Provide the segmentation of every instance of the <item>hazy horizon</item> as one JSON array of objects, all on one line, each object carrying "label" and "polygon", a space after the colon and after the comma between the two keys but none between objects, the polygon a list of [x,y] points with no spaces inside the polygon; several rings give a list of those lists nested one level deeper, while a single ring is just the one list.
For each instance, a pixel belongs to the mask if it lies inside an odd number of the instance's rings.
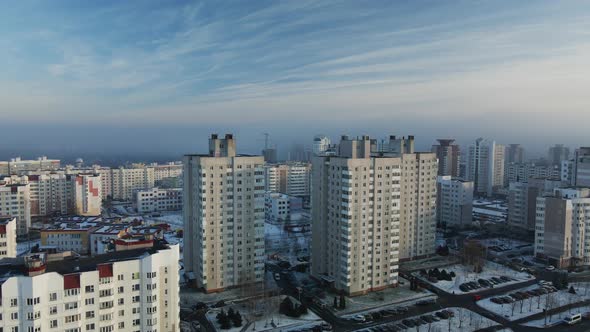
[{"label": "hazy horizon", "polygon": [[342,134],[359,135],[366,134],[379,138],[392,134],[416,136],[418,148],[427,149],[439,138],[454,138],[463,146],[479,137],[491,138],[502,144],[521,143],[533,157],[543,155],[548,146],[559,142],[574,148],[585,145],[590,117],[590,3],[545,1],[527,2],[493,1],[374,1],[367,4],[354,1],[300,1],[169,1],[163,2],[149,1],[25,1],[6,6],[0,14],[3,37],[0,41],[0,104],[4,127],[0,132],[0,156],[72,155],[170,158],[204,150],[210,133],[236,133],[240,152],[258,153],[263,146],[263,133],[270,133],[272,143],[285,152],[293,144],[310,144],[314,134],[324,134],[336,139]]}]

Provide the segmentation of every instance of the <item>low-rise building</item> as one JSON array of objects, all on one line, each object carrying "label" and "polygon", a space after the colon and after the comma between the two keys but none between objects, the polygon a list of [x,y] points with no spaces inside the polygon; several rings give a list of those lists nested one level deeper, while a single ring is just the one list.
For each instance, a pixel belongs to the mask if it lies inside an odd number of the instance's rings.
[{"label": "low-rise building", "polygon": [[13,258],[17,256],[16,227],[16,217],[0,217],[0,259],[7,258]]},{"label": "low-rise building", "polygon": [[0,264],[0,287],[3,300],[0,313],[3,318],[0,322],[0,331],[127,331],[131,332],[146,331],[179,332],[179,275],[178,270],[179,246],[166,246],[159,243],[153,247],[116,252],[95,257],[72,260],[48,261],[46,253],[39,253],[8,260],[3,260]]},{"label": "low-rise building", "polygon": [[136,192],[135,200],[137,211],[140,213],[145,213],[163,211],[175,211],[182,210],[183,198],[183,192],[182,188],[171,188],[169,189],[153,188],[152,189],[140,190]]},{"label": "low-rise building", "polygon": [[439,176],[437,182],[437,222],[439,225],[456,226],[466,226],[471,224],[473,219],[472,215],[473,211],[473,194],[474,186],[473,182],[463,180],[449,176]]}]

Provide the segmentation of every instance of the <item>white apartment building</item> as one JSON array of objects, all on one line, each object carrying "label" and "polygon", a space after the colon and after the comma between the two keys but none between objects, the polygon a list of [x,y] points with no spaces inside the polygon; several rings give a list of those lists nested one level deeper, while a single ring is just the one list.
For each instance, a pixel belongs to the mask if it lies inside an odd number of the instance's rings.
[{"label": "white apartment building", "polygon": [[150,166],[154,168],[154,180],[159,181],[170,178],[175,178],[182,177],[183,167],[182,162],[171,162],[166,164],[151,164]]},{"label": "white apartment building", "polygon": [[317,156],[313,158],[312,175],[313,188],[312,197],[312,275],[317,278],[332,282],[335,288],[354,295],[398,285],[398,260],[430,255],[435,252],[436,202],[436,177],[438,166],[435,155],[431,153],[413,153],[413,137],[398,139],[392,136],[387,147],[375,153],[376,142],[367,136],[355,139],[343,136],[336,154],[332,156]]},{"label": "white apartment building", "polygon": [[512,226],[518,227],[530,230],[534,230],[536,221],[536,208],[537,198],[541,196],[553,193],[555,189],[561,187],[563,183],[559,178],[531,177],[525,182],[514,182],[510,183],[508,199],[508,224]]},{"label": "white apartment building", "polygon": [[156,187],[151,189],[136,191],[136,200],[135,200],[137,211],[140,213],[145,213],[163,211],[172,211],[181,210],[183,205],[183,192],[182,188],[161,189]]},{"label": "white apartment building", "polygon": [[15,217],[0,217],[0,259],[7,258],[13,258],[17,256],[17,237],[16,230],[17,226]]},{"label": "white apartment building", "polygon": [[36,254],[18,258],[0,264],[2,301],[0,312],[3,318],[0,322],[0,329],[4,331],[50,331],[79,332],[84,331],[175,332],[179,331],[179,276],[178,272],[179,246],[147,248],[118,252],[86,259],[55,261],[48,262],[46,254]]},{"label": "white apartment building", "polygon": [[35,160],[22,160],[20,157],[14,158],[9,161],[0,161],[0,175],[19,175],[24,174],[31,171],[48,171],[55,170],[59,169],[61,164],[59,160],[53,159],[49,159],[44,156],[38,158]]},{"label": "white apartment building", "polygon": [[295,209],[301,209],[303,204],[301,198],[280,193],[267,192],[265,199],[265,218],[267,222],[280,222],[290,220],[291,216],[291,212]]},{"label": "white apartment building", "polygon": [[590,188],[571,187],[555,189],[554,194],[550,196],[545,196],[537,198],[536,211],[535,244],[535,256],[548,259],[550,263],[559,268],[566,268],[572,266],[590,266],[590,240],[587,235],[590,230]]},{"label": "white apartment building", "polygon": [[226,288],[263,281],[264,271],[264,160],[262,156],[237,155],[233,135],[227,134],[224,139],[212,134],[209,143],[209,154],[184,156],[184,201],[183,208],[185,225],[184,234],[184,260],[187,277],[196,282],[196,286],[208,292],[222,291]]},{"label": "white apartment building", "polygon": [[154,175],[154,168],[141,165],[133,165],[132,168],[123,168],[123,167],[112,169],[112,199],[132,200],[134,196],[135,191],[154,187],[155,180]]},{"label": "white apartment building", "polygon": [[314,155],[321,155],[327,152],[330,148],[331,142],[329,138],[323,135],[316,135],[314,138],[313,144],[312,151]]},{"label": "white apartment building", "polygon": [[300,162],[289,162],[284,164],[269,164],[265,165],[265,181],[266,191],[275,192],[280,192],[292,196],[310,196],[310,187],[311,165],[312,164]]},{"label": "white apartment building", "polygon": [[528,182],[528,179],[534,177],[538,178],[542,177],[547,178],[553,178],[560,177],[561,170],[559,165],[550,165],[536,164],[531,162],[521,163],[512,162],[506,164],[505,171],[505,186],[509,187],[510,183],[517,182]]},{"label": "white apartment building", "polygon": [[78,174],[68,176],[69,178],[72,189],[73,205],[73,210],[74,214],[84,216],[99,216],[101,213],[102,202],[101,183],[101,178],[99,174]]},{"label": "white apartment building", "polygon": [[27,235],[31,222],[31,196],[29,184],[14,183],[12,178],[6,178],[0,182],[0,216],[8,216],[16,218],[16,223],[17,235],[22,236]]},{"label": "white apartment building", "polygon": [[573,175],[573,160],[565,160],[561,162],[561,176],[560,174],[561,179],[564,183],[572,185],[574,176]]},{"label": "white apartment building", "polygon": [[449,226],[466,226],[471,225],[473,219],[472,215],[473,211],[473,182],[463,180],[449,176],[439,176],[437,182],[437,223]]},{"label": "white apartment building", "polygon": [[482,138],[478,138],[475,143],[469,147],[469,155],[467,163],[467,172],[468,180],[474,182],[475,193],[482,195],[492,196],[495,191],[502,188],[504,184],[504,158],[505,150],[504,146],[496,144],[495,141],[486,140]]}]

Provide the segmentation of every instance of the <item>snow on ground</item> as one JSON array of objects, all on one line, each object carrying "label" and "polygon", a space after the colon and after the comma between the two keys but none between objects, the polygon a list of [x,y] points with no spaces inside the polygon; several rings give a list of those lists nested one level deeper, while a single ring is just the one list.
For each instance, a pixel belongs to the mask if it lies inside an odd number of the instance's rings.
[{"label": "snow on ground", "polygon": [[[590,289],[588,289],[588,283],[571,283],[570,285],[576,290],[577,294],[571,294],[566,290],[561,290],[557,292],[534,297],[508,304],[498,304],[491,302],[491,298],[503,295],[498,295],[478,301],[477,305],[487,310],[512,321],[516,320],[540,313],[546,308],[551,309],[558,308],[563,306],[580,302],[585,300],[590,299]],[[504,294],[504,296],[509,296],[509,294],[514,292],[531,290],[539,288],[537,284],[528,287],[511,291]]]},{"label": "snow on ground", "polygon": [[[430,282],[433,286],[446,292],[458,294],[476,293],[482,289],[471,290],[466,292],[460,290],[459,286],[464,283],[473,281],[477,282],[478,279],[488,279],[494,277],[506,276],[517,280],[510,281],[496,286],[497,288],[518,283],[529,280],[533,277],[525,272],[517,272],[502,265],[487,261],[481,273],[473,273],[473,267],[459,264],[449,266],[441,268],[450,273],[452,270],[457,276],[451,281],[442,280],[435,283]],[[413,274],[419,276],[418,272]]]},{"label": "snow on ground", "polygon": [[292,265],[297,264],[297,257],[309,255],[310,232],[302,232],[303,229],[298,227],[291,232],[285,230],[283,224],[277,224],[265,223],[265,237],[266,253],[270,255],[278,254],[280,256],[284,259],[289,260]]},{"label": "snow on ground", "polygon": [[[408,329],[408,331],[419,330],[434,332],[471,332],[489,327],[498,325],[498,323],[469,310],[463,308],[451,307],[452,308],[444,308],[453,312],[454,316],[447,320],[441,319],[440,321],[429,324],[423,325],[417,329],[413,328]],[[436,311],[426,314],[429,315],[434,315]],[[418,315],[410,318],[411,319],[420,317]],[[360,331],[364,332],[368,331],[368,329],[362,330]],[[401,321],[393,323],[396,324],[401,323]],[[511,330],[502,330],[506,332]]]},{"label": "snow on ground", "polygon": [[[303,325],[316,324],[323,322],[322,319],[310,311],[305,315],[298,318],[292,318],[278,313],[278,309],[279,305],[286,296],[278,296],[266,300],[266,303],[262,303],[257,310],[251,310],[249,303],[244,303],[231,306],[234,310],[238,310],[241,314],[243,318],[243,323],[242,327],[234,327],[228,330],[221,330],[216,318],[221,309],[212,309],[207,313],[207,317],[213,324],[217,331],[237,332],[256,331],[277,331],[299,327]],[[229,307],[223,308],[226,313]]]},{"label": "snow on ground", "polygon": [[558,314],[556,314],[549,316],[548,314],[547,319],[544,318],[531,321],[521,324],[521,325],[530,327],[545,328],[554,326],[562,324],[564,318],[574,314],[580,313],[583,314],[590,313],[590,306],[581,306],[583,307],[573,308],[565,311]]}]

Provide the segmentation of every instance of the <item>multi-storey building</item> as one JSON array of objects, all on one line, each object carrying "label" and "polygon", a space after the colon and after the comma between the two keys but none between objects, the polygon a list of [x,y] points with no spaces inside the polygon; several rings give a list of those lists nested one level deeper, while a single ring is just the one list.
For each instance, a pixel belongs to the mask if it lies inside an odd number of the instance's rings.
[{"label": "multi-storey building", "polygon": [[531,177],[525,182],[514,182],[510,183],[508,199],[508,224],[513,226],[530,230],[534,230],[536,219],[536,206],[537,198],[548,193],[553,193],[554,189],[560,187],[563,183],[559,178],[545,177]]},{"label": "multi-storey building", "polygon": [[265,166],[265,182],[266,190],[272,192],[280,192],[292,196],[310,196],[310,186],[311,164],[299,162],[289,162],[284,164],[270,164]]},{"label": "multi-storey building", "polygon": [[60,168],[60,160],[50,159],[44,156],[38,158],[35,160],[23,160],[19,157],[20,158],[14,158],[9,161],[0,161],[0,175],[19,175],[24,174],[28,172],[35,171],[47,171],[56,170]]},{"label": "multi-storey building", "polygon": [[471,225],[473,219],[472,215],[473,211],[473,182],[447,176],[439,176],[437,182],[437,223],[449,226],[466,226]]},{"label": "multi-storey building", "polygon": [[549,148],[548,153],[548,161],[553,165],[560,165],[562,161],[565,161],[570,159],[570,151],[568,147],[566,147],[562,144],[558,144],[554,146]]},{"label": "multi-storey building", "polygon": [[99,216],[101,213],[102,202],[101,183],[101,178],[99,174],[79,174],[75,175],[68,175],[68,176],[72,190],[73,203],[71,206],[71,210],[73,207],[73,214],[84,216]]},{"label": "multi-storey building", "polygon": [[581,147],[575,151],[574,158],[572,173],[573,177],[572,181],[572,185],[579,186],[590,187],[590,147]]},{"label": "multi-storey building", "polygon": [[300,210],[302,207],[302,198],[279,193],[267,192],[265,200],[265,217],[266,221],[271,222],[280,222],[290,220],[291,216],[291,212],[294,210]]},{"label": "multi-storey building", "polygon": [[550,263],[559,268],[566,268],[571,266],[590,265],[590,241],[587,236],[587,231],[590,227],[590,188],[571,187],[555,189],[554,194],[537,198],[536,208],[535,245],[535,256],[548,259]]},{"label": "multi-storey building", "polygon": [[454,143],[454,139],[438,139],[439,145],[432,145],[432,152],[435,153],[439,161],[438,167],[438,176],[445,176],[460,177],[460,147]]},{"label": "multi-storey building", "polygon": [[504,146],[495,144],[495,141],[489,141],[482,138],[478,138],[475,143],[469,147],[469,156],[467,164],[467,179],[474,182],[474,189],[476,194],[483,195],[492,196],[494,192],[503,187],[504,183]]},{"label": "multi-storey building", "polygon": [[209,154],[186,155],[184,159],[184,200],[183,209],[185,226],[184,233],[184,260],[188,278],[195,281],[197,286],[208,292],[221,291],[226,288],[263,281],[264,269],[264,188],[264,161],[262,156],[237,155],[233,135],[227,134],[224,139],[212,134],[209,143]]},{"label": "multi-storey building", "polygon": [[409,259],[431,254],[435,251],[434,234],[436,223],[436,175],[438,167],[435,155],[431,153],[413,153],[413,137],[397,139],[392,135],[388,145],[377,151],[375,141],[366,136],[355,140],[343,135],[335,155],[314,157],[312,171],[313,190],[312,197],[312,275],[317,278],[333,282],[335,288],[350,294],[358,294],[398,285],[398,263],[400,259]]},{"label": "multi-storey building", "polygon": [[27,235],[31,222],[31,213],[30,198],[31,200],[30,185],[27,183],[19,183],[18,180],[13,182],[16,178],[12,177],[0,181],[0,216],[8,216],[16,218],[16,223],[17,235],[22,236]]},{"label": "multi-storey building", "polygon": [[7,258],[13,258],[17,256],[17,243],[16,239],[17,237],[16,230],[17,226],[15,217],[0,217],[0,259]]},{"label": "multi-storey building", "polygon": [[532,162],[522,163],[512,162],[506,164],[505,171],[505,186],[507,187],[513,182],[527,182],[529,178],[534,177],[540,177],[549,178],[560,177],[561,168],[558,165],[539,164]]},{"label": "multi-storey building", "polygon": [[316,135],[314,138],[313,144],[312,151],[314,155],[321,155],[328,151],[330,148],[331,142],[329,138],[323,135]]},{"label": "multi-storey building", "polygon": [[144,213],[162,211],[170,211],[181,210],[183,202],[183,192],[182,188],[161,189],[156,187],[151,189],[136,191],[136,200],[135,200],[137,211],[140,213]]},{"label": "multi-storey building", "polygon": [[574,164],[573,160],[566,160],[562,161],[561,166],[560,175],[562,182],[572,185],[573,183],[574,176],[573,175],[573,164]]},{"label": "multi-storey building", "polygon": [[525,151],[523,147],[519,144],[510,144],[506,147],[505,156],[505,162],[506,164],[513,163],[524,163],[525,161]]},{"label": "multi-storey building", "polygon": [[183,166],[181,162],[172,162],[165,164],[155,164],[149,165],[154,168],[154,180],[156,182],[171,178],[177,178],[182,177]]},{"label": "multi-storey building", "polygon": [[112,169],[112,199],[132,200],[134,196],[135,191],[154,187],[154,168],[141,165],[132,165],[132,168],[123,168],[123,167]]},{"label": "multi-storey building", "polygon": [[179,247],[158,245],[151,248],[146,248],[117,252],[85,259],[53,261],[48,261],[46,253],[34,254],[17,258],[0,265],[0,283],[2,298],[0,328],[4,331],[62,331],[69,332],[92,331],[167,332],[179,332],[179,277],[178,273]]}]

